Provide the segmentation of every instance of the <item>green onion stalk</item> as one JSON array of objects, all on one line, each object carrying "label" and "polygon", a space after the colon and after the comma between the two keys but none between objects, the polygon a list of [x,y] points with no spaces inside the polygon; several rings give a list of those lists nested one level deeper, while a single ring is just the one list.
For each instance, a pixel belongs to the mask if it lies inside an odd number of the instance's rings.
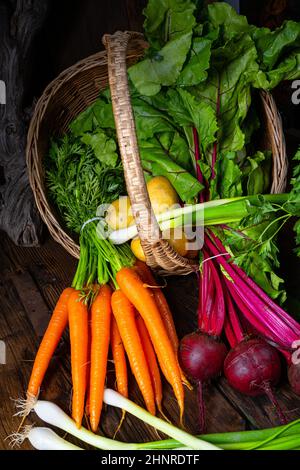
[{"label": "green onion stalk", "polygon": [[[165,212],[156,216],[157,220],[162,231],[183,226],[187,224],[194,225],[202,225],[207,226],[227,224],[241,221],[256,212],[263,210],[266,205],[271,206],[273,210],[285,210],[285,205],[289,199],[289,194],[269,194],[265,195],[248,196],[226,199],[222,199],[191,205],[189,205]],[[109,240],[116,245],[122,244],[133,238],[137,235],[137,228],[134,224],[126,228],[109,232]]]}]

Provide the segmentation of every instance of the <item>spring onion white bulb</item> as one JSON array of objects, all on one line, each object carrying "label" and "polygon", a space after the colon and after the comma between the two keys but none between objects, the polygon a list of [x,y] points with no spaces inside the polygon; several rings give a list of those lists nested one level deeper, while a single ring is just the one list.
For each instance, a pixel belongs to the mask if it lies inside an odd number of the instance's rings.
[{"label": "spring onion white bulb", "polygon": [[195,450],[222,450],[212,444],[201,440],[169,423],[157,417],[152,415],[147,411],[142,408],[112,389],[105,389],[103,400],[106,404],[123,409],[133,415],[140,419],[144,422],[163,432],[174,439],[175,439],[189,448]]},{"label": "spring onion white bulb", "polygon": [[52,430],[48,428],[44,427],[35,427],[31,429],[26,437],[30,442],[33,447],[38,450],[84,450],[79,447],[67,441],[60,437]]},{"label": "spring onion white bulb", "polygon": [[48,424],[52,425],[66,432],[95,447],[105,450],[137,450],[137,444],[128,444],[120,442],[101,436],[95,434],[82,427],[78,429],[74,421],[56,405],[47,401],[42,401],[38,400],[34,407],[34,410],[39,417]]}]

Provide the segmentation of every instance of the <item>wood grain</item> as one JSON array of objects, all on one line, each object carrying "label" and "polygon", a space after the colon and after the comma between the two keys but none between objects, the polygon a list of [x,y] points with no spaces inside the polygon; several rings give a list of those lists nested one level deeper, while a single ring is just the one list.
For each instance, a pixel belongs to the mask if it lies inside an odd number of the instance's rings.
[{"label": "wood grain", "polygon": [[31,110],[24,105],[27,99],[28,87],[32,77],[33,69],[32,44],[44,20],[47,8],[47,1],[34,0],[30,2],[23,0],[0,3],[0,77],[6,85],[6,104],[0,105],[0,168],[1,172],[0,191],[0,228],[6,231],[16,243],[29,246],[37,245],[41,234],[42,226],[39,215],[35,206],[26,171],[25,156],[25,150],[27,131]]}]

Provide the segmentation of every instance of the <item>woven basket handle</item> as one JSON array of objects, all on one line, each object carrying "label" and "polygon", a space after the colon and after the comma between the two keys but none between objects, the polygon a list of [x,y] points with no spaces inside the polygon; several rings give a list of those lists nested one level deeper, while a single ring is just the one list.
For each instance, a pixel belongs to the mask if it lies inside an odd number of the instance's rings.
[{"label": "woven basket handle", "polygon": [[135,219],[140,239],[145,252],[148,264],[155,264],[151,257],[151,251],[150,247],[156,244],[161,238],[161,233],[151,205],[145,181],[140,158],[137,140],[134,117],[131,104],[128,84],[126,60],[126,53],[128,44],[131,39],[140,34],[132,32],[118,32],[112,35],[107,34],[103,36],[103,43],[106,47],[108,58],[108,71],[113,110],[117,134],[127,188],[129,197],[131,202],[133,215]]},{"label": "woven basket handle", "polygon": [[277,108],[276,103],[271,93],[261,90],[260,94],[263,104],[265,116],[265,122],[270,146],[272,151],[273,159],[272,180],[271,193],[280,193],[284,192],[287,184],[288,162],[286,151],[286,146],[281,117]]}]

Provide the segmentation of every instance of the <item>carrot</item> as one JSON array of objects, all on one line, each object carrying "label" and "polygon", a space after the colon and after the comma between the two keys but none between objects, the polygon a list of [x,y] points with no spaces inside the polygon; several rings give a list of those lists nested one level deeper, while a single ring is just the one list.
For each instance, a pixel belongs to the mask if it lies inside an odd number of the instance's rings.
[{"label": "carrot", "polygon": [[90,381],[91,361],[91,314],[89,310],[88,315],[88,347],[87,365],[86,374],[86,392],[85,413],[85,417],[87,421],[88,428],[89,426],[88,418],[90,414]]},{"label": "carrot", "polygon": [[154,350],[146,327],[144,321],[139,314],[136,320],[138,330],[150,372],[151,379],[155,397],[155,401],[158,409],[161,414],[163,414],[162,409],[162,385],[159,368],[157,362]]},{"label": "carrot", "polygon": [[127,367],[124,346],[120,334],[116,321],[114,317],[112,317],[111,328],[111,346],[115,370],[117,387],[117,391],[122,395],[127,398],[128,396],[128,384]]},{"label": "carrot", "polygon": [[69,323],[71,350],[71,364],[73,389],[72,404],[72,416],[76,424],[77,428],[80,428],[84,412],[84,404],[86,392],[87,367],[88,349],[88,309],[81,297],[80,291],[74,291],[71,295],[68,302],[69,318]]},{"label": "carrot", "polygon": [[[143,262],[139,260],[136,260],[135,265],[137,271],[143,282],[149,286],[155,286],[151,290],[157,306],[159,310],[168,335],[176,355],[177,356],[179,346],[179,342],[172,314],[166,299],[162,291],[159,287],[149,267]],[[182,382],[191,390],[193,388],[188,380],[185,376],[182,370],[179,365],[181,377]]]},{"label": "carrot", "polygon": [[32,398],[37,396],[51,359],[55,350],[68,323],[68,310],[67,306],[70,295],[74,292],[74,288],[66,288],[61,294],[54,310],[48,326],[40,345],[35,359],[32,371],[27,390],[27,396]]},{"label": "carrot", "polygon": [[150,269],[146,264],[141,261],[137,260],[135,264],[139,275],[144,283],[155,287],[154,289],[151,289],[156,303],[159,310],[166,329],[171,342],[174,349],[177,353],[179,345],[179,342],[172,314],[166,299],[162,291],[159,287]]},{"label": "carrot", "polygon": [[112,290],[107,284],[100,287],[98,294],[91,307],[91,334],[91,358],[90,379],[89,402],[90,423],[92,431],[96,432],[99,424],[102,408],[107,365],[107,361],[110,338],[111,304],[111,300]]},{"label": "carrot", "polygon": [[[111,345],[112,353],[115,369],[117,390],[120,394],[127,398],[128,396],[128,383],[127,366],[124,346],[118,328],[114,315],[111,322]],[[124,421],[126,412],[122,409],[122,415],[119,423],[114,433],[113,439],[115,439],[117,434],[121,428]]]},{"label": "carrot", "polygon": [[112,294],[112,306],[113,312],[129,361],[132,370],[144,399],[147,409],[151,414],[155,415],[155,403],[154,396],[149,369],[135,321],[135,310],[133,306],[124,294],[119,289]]},{"label": "carrot", "polygon": [[181,380],[180,371],[177,358],[167,333],[159,311],[154,299],[153,294],[148,288],[144,286],[143,282],[134,269],[123,267],[116,275],[117,282],[121,290],[135,307],[143,318],[159,361],[160,366],[166,378],[172,387],[180,409],[180,418],[182,422],[184,407],[184,392]]}]

